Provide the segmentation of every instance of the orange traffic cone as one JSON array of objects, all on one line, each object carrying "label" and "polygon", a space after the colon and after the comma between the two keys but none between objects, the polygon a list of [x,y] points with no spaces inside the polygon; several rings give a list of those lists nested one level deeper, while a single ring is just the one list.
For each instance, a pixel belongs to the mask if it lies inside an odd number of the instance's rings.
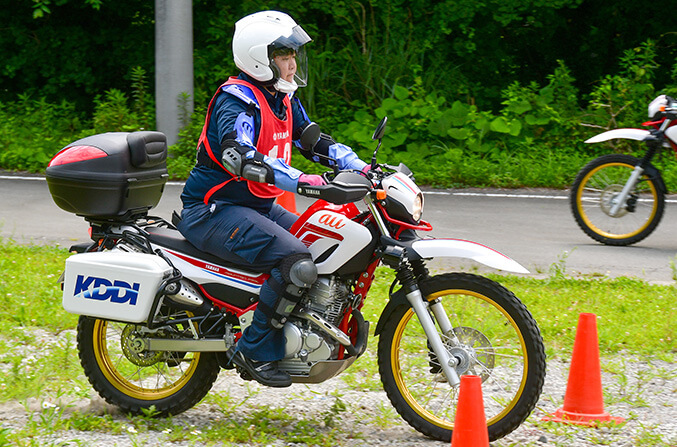
[{"label": "orange traffic cone", "polygon": [[277,198],[277,203],[288,211],[297,215],[299,215],[296,209],[295,198],[294,193],[286,191],[283,191],[283,194]]},{"label": "orange traffic cone", "polygon": [[581,313],[579,317],[566,392],[563,407],[557,410],[553,414],[546,416],[542,420],[578,425],[595,426],[600,422],[623,423],[624,419],[620,417],[613,417],[604,410],[597,332],[596,315],[589,313]]},{"label": "orange traffic cone", "polygon": [[483,402],[481,377],[474,375],[462,375],[461,379],[457,410],[451,442],[451,447],[489,447],[488,432]]}]

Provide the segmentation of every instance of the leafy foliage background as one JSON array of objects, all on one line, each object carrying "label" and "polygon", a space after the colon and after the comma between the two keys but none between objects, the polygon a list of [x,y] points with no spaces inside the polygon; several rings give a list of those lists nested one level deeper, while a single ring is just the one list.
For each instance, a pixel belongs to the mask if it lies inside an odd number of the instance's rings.
[{"label": "leafy foliage background", "polygon": [[[646,117],[646,104],[659,93],[677,94],[677,36],[668,20],[657,20],[653,11],[628,0],[602,2],[591,0],[486,0],[480,3],[452,0],[276,1],[194,0],[195,112],[173,150],[170,169],[175,178],[185,176],[193,164],[195,144],[212,91],[229,75],[237,74],[230,50],[233,25],[243,15],[267,8],[289,12],[315,39],[309,46],[310,83],[298,92],[311,117],[338,140],[351,145],[367,160],[374,146],[370,137],[377,120],[387,114],[389,125],[379,161],[406,162],[416,172],[418,181],[441,186],[566,186],[586,160],[600,152],[641,150],[632,146],[585,146],[581,141],[605,128],[638,126]],[[6,25],[0,39],[0,168],[41,171],[54,153],[74,139],[97,132],[154,128],[154,3],[128,0],[25,0],[0,9],[0,21]],[[299,168],[315,171],[302,157],[296,157]],[[664,172],[670,187],[671,167]]]}]

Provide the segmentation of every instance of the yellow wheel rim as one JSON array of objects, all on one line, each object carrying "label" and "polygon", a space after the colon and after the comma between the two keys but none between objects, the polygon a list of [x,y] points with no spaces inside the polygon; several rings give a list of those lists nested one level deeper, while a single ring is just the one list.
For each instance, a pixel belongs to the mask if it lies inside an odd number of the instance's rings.
[{"label": "yellow wheel rim", "polygon": [[120,341],[119,337],[109,337],[109,331],[114,323],[103,320],[96,320],[93,333],[93,345],[96,361],[107,380],[117,389],[129,397],[141,400],[158,400],[169,397],[183,388],[193,375],[199,362],[199,353],[191,353],[192,357],[170,368],[167,363],[161,361],[149,366],[138,366],[127,360],[122,352],[112,352],[112,350]]},{"label": "yellow wheel rim", "polygon": [[658,209],[658,201],[655,200],[658,196],[655,186],[652,182],[645,182],[649,186],[648,190],[654,199],[651,209],[644,223],[637,229],[622,234],[614,233],[604,230],[594,223],[585,209],[583,205],[584,201],[583,195],[590,180],[593,176],[603,169],[607,169],[612,167],[627,168],[632,171],[635,166],[620,162],[614,162],[601,165],[589,172],[583,179],[580,184],[581,186],[577,192],[576,197],[576,204],[579,214],[586,226],[599,235],[611,239],[622,239],[631,238],[643,232],[653,221]]},{"label": "yellow wheel rim", "polygon": [[[445,296],[466,296],[474,298],[484,303],[487,307],[497,311],[502,317],[504,324],[511,327],[514,333],[514,343],[519,345],[522,367],[518,378],[513,380],[510,392],[510,399],[503,395],[500,399],[503,403],[498,405],[503,409],[489,414],[487,418],[488,426],[506,416],[515,406],[522,395],[527,381],[529,366],[525,341],[514,320],[509,314],[492,300],[482,294],[466,290],[455,290],[451,289],[438,292],[427,297],[429,301]],[[410,320],[414,316],[414,312],[410,308],[399,322],[395,330],[391,347],[391,366],[396,384],[401,394],[411,408],[420,416],[427,421],[440,427],[451,430],[453,429],[453,417],[442,418],[422,405],[420,397],[415,397],[411,390],[420,384],[408,385],[405,378],[406,372],[402,369],[401,345]],[[443,385],[449,388],[448,394],[455,402],[457,398],[457,389],[452,389],[447,383]],[[484,392],[485,402],[494,398],[491,394]],[[488,410],[486,403],[484,408]]]}]

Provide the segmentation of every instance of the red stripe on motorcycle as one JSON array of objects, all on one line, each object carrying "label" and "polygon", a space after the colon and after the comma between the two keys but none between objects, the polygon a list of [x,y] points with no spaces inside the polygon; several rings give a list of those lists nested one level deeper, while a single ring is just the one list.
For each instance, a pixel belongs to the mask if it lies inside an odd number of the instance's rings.
[{"label": "red stripe on motorcycle", "polygon": [[341,241],[344,239],[342,235],[338,233],[322,228],[310,223],[306,223],[299,231],[296,235],[299,239],[303,240],[305,237],[305,233],[310,232],[315,233],[321,236]]},{"label": "red stripe on motorcycle", "polygon": [[392,178],[399,183],[404,186],[412,192],[412,193],[417,194],[417,191],[415,190],[409,185],[399,178],[395,177]]},{"label": "red stripe on motorcycle", "polygon": [[311,233],[307,233],[301,240],[302,243],[307,247],[309,247],[315,242],[321,238],[321,236]]}]

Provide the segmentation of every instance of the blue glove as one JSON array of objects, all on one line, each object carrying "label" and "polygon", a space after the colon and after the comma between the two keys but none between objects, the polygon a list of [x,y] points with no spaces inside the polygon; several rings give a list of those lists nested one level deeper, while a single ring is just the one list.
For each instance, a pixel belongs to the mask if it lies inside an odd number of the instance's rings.
[{"label": "blue glove", "polygon": [[362,171],[367,164],[361,160],[359,158],[350,147],[340,143],[336,143],[329,146],[328,151],[329,157],[336,159],[339,169],[342,170],[350,169]]}]

